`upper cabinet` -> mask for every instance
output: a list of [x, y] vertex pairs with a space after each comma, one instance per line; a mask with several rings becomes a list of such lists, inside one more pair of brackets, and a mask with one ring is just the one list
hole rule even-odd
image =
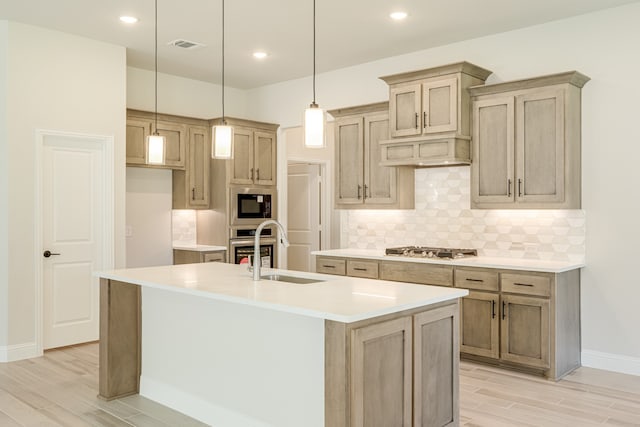
[[157, 130], [160, 135], [165, 136], [165, 165], [150, 165], [146, 164], [147, 136], [155, 132], [156, 121], [154, 113], [135, 110], [127, 110], [126, 146], [126, 162], [128, 166], [149, 167], [171, 169], [185, 169], [186, 163], [186, 149], [188, 134], [188, 127], [185, 123], [181, 122], [179, 117], [164, 115], [158, 115]]
[[590, 78], [574, 71], [553, 75], [492, 85], [472, 87], [469, 91], [472, 97], [472, 113], [473, 161], [471, 165], [471, 207], [497, 209], [509, 208], [536, 209], [542, 208], [561, 209], [579, 209], [581, 205], [581, 89]]
[[492, 72], [467, 62], [458, 63], [428, 69], [381, 77], [389, 86], [389, 95], [390, 139], [381, 142], [381, 163], [385, 165], [442, 166], [447, 165], [470, 164], [470, 101], [467, 89], [472, 86], [482, 84]]
[[[277, 150], [276, 137], [277, 125], [226, 117], [226, 121], [234, 130], [234, 148], [233, 159], [229, 160], [229, 184], [271, 186], [276, 185], [276, 162]], [[211, 121], [214, 125], [219, 123], [220, 119]]]
[[379, 103], [328, 111], [335, 119], [335, 160], [335, 201], [337, 209], [378, 208], [410, 209], [414, 207], [414, 175], [412, 169], [381, 166], [381, 147], [380, 142], [389, 138], [388, 102]]
[[210, 206], [210, 171], [211, 143], [210, 128], [208, 126], [193, 126], [189, 126], [189, 134], [187, 148], [187, 165], [184, 171], [178, 170], [173, 170], [173, 209], [208, 209]]

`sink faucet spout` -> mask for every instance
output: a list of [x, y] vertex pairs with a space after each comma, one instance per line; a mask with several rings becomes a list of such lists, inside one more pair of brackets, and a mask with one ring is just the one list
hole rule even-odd
[[263, 228], [268, 225], [276, 225], [280, 233], [282, 242], [285, 247], [289, 247], [289, 242], [285, 232], [284, 228], [281, 223], [276, 220], [266, 220], [259, 225], [255, 233], [254, 244], [253, 267], [253, 281], [261, 281], [261, 267], [260, 244], [260, 239]]

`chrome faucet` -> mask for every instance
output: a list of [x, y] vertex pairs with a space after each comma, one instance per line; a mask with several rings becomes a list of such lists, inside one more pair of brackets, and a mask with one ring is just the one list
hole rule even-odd
[[281, 236], [281, 240], [284, 246], [287, 247], [289, 246], [289, 242], [287, 238], [286, 233], [282, 225], [276, 220], [266, 220], [259, 225], [255, 233], [254, 244], [253, 267], [253, 281], [261, 281], [261, 272], [260, 239], [263, 228], [268, 225], [272, 224], [276, 225], [280, 232]]

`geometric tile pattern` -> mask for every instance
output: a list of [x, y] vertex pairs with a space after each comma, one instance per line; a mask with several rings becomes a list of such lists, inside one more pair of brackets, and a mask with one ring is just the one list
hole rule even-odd
[[342, 210], [341, 215], [341, 248], [382, 249], [389, 247], [409, 245], [464, 248], [474, 248], [483, 256], [584, 262], [585, 250], [586, 218], [583, 210], [470, 210], [470, 166], [415, 169], [415, 210]]
[[185, 244], [195, 245], [196, 243], [197, 232], [196, 223], [196, 210], [172, 210], [172, 239], [174, 244], [180, 244], [187, 245]]

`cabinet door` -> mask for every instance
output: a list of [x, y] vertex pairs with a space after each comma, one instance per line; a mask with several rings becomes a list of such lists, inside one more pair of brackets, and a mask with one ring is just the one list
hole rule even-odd
[[487, 99], [474, 102], [472, 115], [473, 123], [472, 139], [473, 149], [471, 184], [471, 197], [472, 203], [510, 203], [514, 201], [514, 97], [501, 97]]
[[356, 329], [351, 332], [351, 390], [352, 394], [351, 427], [378, 427], [399, 426], [408, 427], [412, 425], [412, 317], [401, 318]]
[[423, 113], [422, 124], [424, 133], [432, 133], [454, 131], [458, 129], [457, 123], [458, 119], [458, 88], [457, 77], [438, 80], [428, 80], [423, 83]]
[[185, 169], [186, 161], [186, 151], [187, 131], [186, 126], [178, 124], [165, 122], [158, 122], [157, 127], [157, 131], [160, 135], [165, 137], [165, 167], [173, 169]]
[[189, 142], [188, 146], [189, 160], [187, 170], [189, 206], [201, 208], [209, 206], [209, 186], [210, 160], [211, 156], [210, 151], [211, 144], [208, 129], [203, 127], [189, 127]]
[[363, 119], [358, 117], [356, 118], [347, 118], [336, 120], [336, 205], [361, 204], [363, 199], [363, 170], [364, 166], [363, 141]]
[[517, 363], [542, 368], [549, 368], [550, 346], [550, 305], [549, 300], [540, 298], [510, 295], [502, 295], [501, 359]]
[[377, 115], [368, 115], [364, 117], [364, 188], [363, 192], [365, 204], [391, 204], [396, 202], [397, 198], [396, 192], [397, 190], [397, 168], [381, 166], [379, 164], [382, 159], [382, 150], [379, 141], [389, 139], [389, 122], [387, 114], [379, 114]]
[[271, 132], [254, 131], [255, 167], [255, 175], [254, 180], [255, 184], [264, 185], [275, 185], [276, 181], [276, 134]]
[[460, 349], [462, 353], [470, 354], [498, 359], [499, 357], [499, 319], [498, 315], [499, 305], [499, 297], [497, 294], [482, 292], [470, 292], [469, 295], [461, 300], [460, 313], [461, 318], [460, 325]]
[[234, 136], [233, 159], [230, 160], [230, 183], [239, 184], [253, 184], [254, 172], [254, 149], [253, 132], [245, 129], [234, 128]]
[[521, 95], [516, 98], [516, 127], [517, 131], [516, 144], [517, 171], [516, 198], [518, 202], [564, 202], [564, 169], [565, 161], [564, 154], [565, 150], [564, 131], [564, 93], [561, 89], [552, 91], [534, 92], [529, 94]]
[[[426, 427], [437, 426], [459, 426], [459, 345], [458, 304], [452, 305], [416, 314], [413, 321], [414, 335], [414, 426]], [[388, 423], [387, 426], [400, 425], [399, 423]]]
[[422, 104], [421, 91], [422, 86], [419, 84], [399, 85], [390, 88], [390, 102], [389, 106], [390, 118], [390, 133], [392, 137], [418, 135], [422, 132], [421, 129], [422, 124], [421, 109]]
[[134, 119], [127, 119], [126, 132], [126, 164], [134, 166], [146, 164], [147, 138], [151, 130], [151, 122], [149, 121]]

